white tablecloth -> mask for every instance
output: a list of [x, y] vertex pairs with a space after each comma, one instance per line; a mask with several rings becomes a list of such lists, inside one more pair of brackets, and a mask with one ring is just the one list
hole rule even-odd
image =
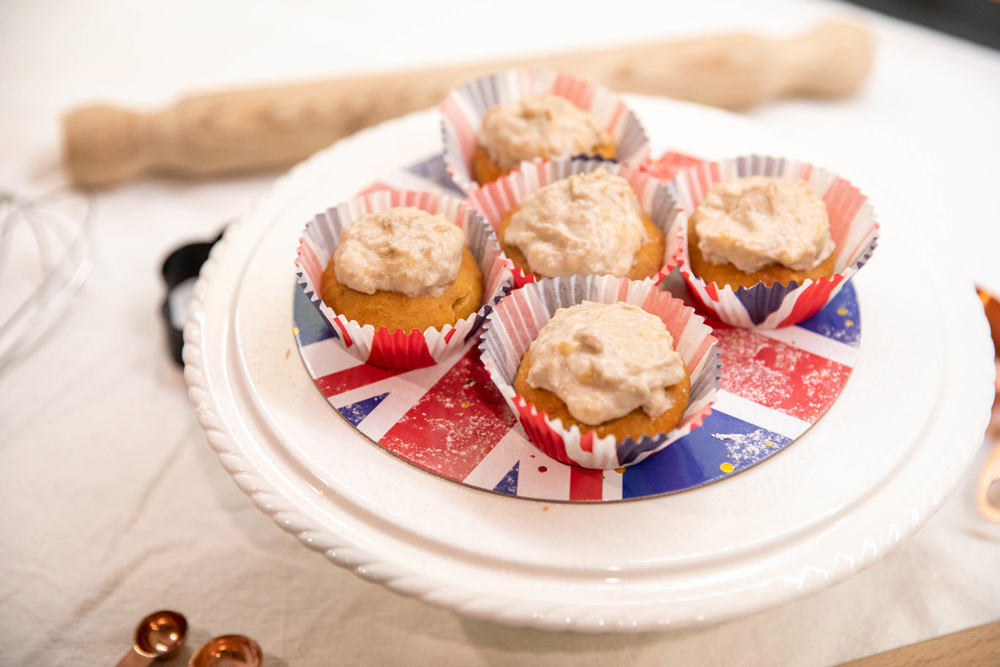
[[[866, 571], [813, 597], [720, 625], [678, 632], [591, 636], [520, 629], [469, 619], [397, 595], [335, 567], [280, 530], [236, 488], [206, 444], [188, 402], [183, 377], [166, 354], [158, 309], [164, 294], [158, 267], [169, 250], [187, 241], [207, 239], [266, 191], [275, 174], [200, 183], [147, 178], [94, 196], [94, 273], [50, 336], [0, 376], [0, 665], [109, 664], [126, 652], [135, 621], [156, 608], [176, 608], [188, 616], [192, 649], [216, 634], [243, 633], [259, 639], [270, 665], [369, 664], [495, 665], [714, 664], [825, 665], [1000, 619], [1000, 527], [980, 520], [974, 506], [974, 482], [989, 450], [985, 444], [953, 495], [920, 531]], [[346, 72], [427, 65], [739, 29], [784, 36], [833, 16], [858, 16], [875, 32], [878, 48], [874, 72], [859, 95], [836, 101], [781, 100], [746, 113], [771, 128], [798, 135], [872, 175], [912, 206], [940, 240], [940, 251], [960, 255], [971, 279], [1000, 292], [1000, 226], [995, 207], [996, 157], [1000, 152], [1000, 53], [838, 4], [789, 0], [614, 3], [580, 0], [570, 3], [381, 2], [377, 3], [263, 2], [79, 3], [18, 0], [0, 7], [0, 189], [30, 196], [65, 183], [59, 167], [59, 115], [74, 105], [102, 99], [130, 107], [161, 106], [192, 90], [315, 78]], [[934, 277], [931, 266], [926, 274], [900, 277], [906, 290]]]

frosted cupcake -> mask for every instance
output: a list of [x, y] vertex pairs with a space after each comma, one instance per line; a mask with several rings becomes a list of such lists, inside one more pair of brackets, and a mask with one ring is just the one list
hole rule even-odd
[[873, 210], [866, 197], [845, 179], [810, 164], [783, 158], [750, 156], [708, 163], [680, 172], [667, 186], [689, 216], [669, 238], [671, 254], [680, 258], [681, 272], [697, 300], [716, 317], [734, 326], [772, 328], [792, 325], [818, 312], [871, 256], [877, 244], [878, 227]]
[[760, 283], [767, 285], [812, 282], [831, 277], [835, 270], [834, 244], [830, 235], [829, 218], [826, 205], [803, 179], [752, 176], [713, 184], [688, 221], [688, 248], [691, 272], [702, 280], [728, 286], [750, 288]]
[[616, 155], [616, 147], [609, 132], [597, 124], [592, 116], [569, 100], [552, 93], [543, 93], [525, 97], [492, 107], [483, 116], [477, 136], [473, 159], [473, 178], [480, 185], [491, 182], [513, 170], [523, 161], [531, 161], [536, 159], [580, 155], [593, 155], [613, 159]]
[[583, 432], [593, 431], [600, 437], [610, 435], [617, 439], [652, 437], [672, 430], [679, 422], [687, 406], [690, 390], [690, 375], [663, 321], [635, 305], [619, 302], [612, 304], [584, 301], [574, 306], [559, 308], [541, 329], [522, 358], [513, 385], [515, 392], [527, 402], [568, 428], [576, 426]]
[[503, 257], [490, 227], [473, 209], [457, 199], [428, 192], [381, 191], [337, 205], [316, 216], [305, 228], [296, 263], [300, 286], [331, 326], [343, 348], [369, 364], [404, 369], [432, 365], [463, 348], [474, 337], [488, 309], [510, 289], [512, 282], [509, 260]]
[[468, 201], [482, 212], [497, 234], [502, 249], [515, 265], [515, 284], [519, 286], [539, 278], [591, 273], [658, 281], [671, 271], [674, 262], [666, 253], [666, 236], [679, 212], [669, 191], [646, 173], [607, 161], [575, 158], [530, 164], [474, 192]]
[[363, 325], [407, 332], [453, 325], [478, 310], [482, 295], [482, 273], [465, 243], [465, 233], [441, 213], [430, 213], [419, 208], [399, 206], [362, 215], [342, 229], [336, 249], [328, 261], [321, 278], [322, 301], [334, 311]]
[[590, 468], [614, 468], [638, 463], [693, 430], [709, 412], [716, 391], [719, 368], [715, 341], [703, 319], [677, 299], [648, 283], [607, 276], [588, 275], [542, 280], [517, 290], [500, 302], [485, 324], [480, 357], [504, 398], [515, 412], [530, 441], [558, 461]]
[[565, 74], [543, 69], [514, 69], [500, 72], [472, 81], [452, 91], [441, 106], [445, 159], [449, 173], [460, 188], [468, 192], [509, 172], [525, 161], [578, 155], [612, 157], [621, 162], [638, 164], [648, 156], [649, 143], [645, 132], [637, 118], [620, 97], [603, 87]]

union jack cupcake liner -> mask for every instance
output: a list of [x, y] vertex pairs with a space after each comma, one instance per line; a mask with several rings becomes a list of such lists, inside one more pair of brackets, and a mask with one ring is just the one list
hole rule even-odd
[[[636, 195], [643, 212], [649, 215], [654, 225], [668, 237], [681, 213], [673, 192], [664, 186], [655, 176], [643, 170], [603, 159], [578, 157], [574, 158], [562, 158], [522, 164], [520, 168], [503, 177], [476, 190], [469, 196], [468, 201], [487, 221], [498, 236], [503, 218], [526, 198], [543, 187], [575, 174], [589, 173], [602, 168], [611, 174], [626, 178]], [[672, 256], [677, 252], [668, 244], [669, 252], [665, 253], [660, 271], [647, 280], [658, 283], [672, 271], [679, 259]], [[534, 273], [525, 274], [519, 267], [513, 267], [515, 288], [537, 280]]]
[[[299, 287], [315, 306], [334, 332], [343, 348], [363, 362], [389, 369], [412, 369], [434, 365], [463, 349], [478, 332], [480, 325], [494, 304], [512, 288], [513, 280], [509, 261], [502, 254], [494, 234], [489, 226], [475, 210], [459, 199], [435, 192], [381, 189], [339, 204], [315, 216], [306, 226], [297, 252], [296, 267]], [[483, 276], [483, 299], [477, 312], [452, 325], [408, 332], [363, 324], [335, 312], [323, 302], [321, 275], [337, 246], [342, 229], [360, 216], [398, 206], [410, 206], [435, 214], [442, 214], [464, 231], [467, 246], [477, 262]]]
[[[682, 170], [666, 185], [682, 210], [668, 239], [667, 254], [679, 260], [681, 272], [693, 296], [707, 312], [722, 321], [737, 327], [771, 329], [793, 325], [819, 312], [869, 259], [876, 248], [879, 228], [874, 211], [866, 196], [844, 178], [809, 163], [781, 157], [749, 155], [719, 161], [707, 162]], [[691, 273], [687, 242], [687, 219], [701, 203], [711, 185], [751, 176], [763, 176], [802, 179], [809, 183], [814, 193], [824, 201], [829, 217], [831, 237], [835, 245], [835, 275], [820, 280], [769, 286], [760, 283], [750, 288], [723, 286], [705, 282]]]
[[[696, 429], [710, 413], [719, 386], [720, 368], [719, 353], [711, 329], [693, 309], [667, 292], [658, 290], [655, 283], [605, 276], [588, 275], [544, 279], [515, 290], [497, 304], [484, 325], [480, 353], [481, 361], [506, 402], [517, 417], [528, 438], [544, 453], [560, 462], [593, 469], [616, 469], [639, 463]], [[613, 436], [597, 437], [593, 431], [582, 433], [577, 425], [566, 429], [561, 421], [550, 419], [514, 391], [513, 384], [521, 359], [533, 339], [558, 308], [572, 306], [585, 300], [607, 303], [623, 302], [638, 306], [660, 318], [666, 326], [691, 375], [691, 389], [689, 403], [679, 425], [670, 432], [634, 439], [616, 440]]]
[[440, 106], [445, 163], [452, 180], [463, 191], [471, 194], [478, 186], [472, 173], [472, 162], [481, 121], [486, 111], [495, 106], [532, 95], [554, 93], [571, 101], [578, 107], [589, 112], [596, 125], [608, 131], [615, 145], [616, 161], [634, 165], [642, 163], [649, 155], [649, 142], [646, 132], [638, 118], [621, 96], [602, 86], [567, 74], [541, 68], [525, 68], [501, 71], [469, 82], [453, 90]]

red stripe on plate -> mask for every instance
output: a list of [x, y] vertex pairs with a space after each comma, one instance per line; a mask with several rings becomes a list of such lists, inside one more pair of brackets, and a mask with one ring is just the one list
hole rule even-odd
[[[517, 419], [510, 411], [482, 365], [478, 361], [478, 351], [473, 349], [461, 359], [433, 386], [411, 408], [379, 441], [382, 446], [406, 459], [451, 479], [463, 480], [486, 455], [515, 425]], [[462, 418], [456, 421], [457, 413]]]
[[573, 466], [570, 469], [570, 480], [569, 499], [581, 501], [593, 500], [601, 500], [603, 496], [603, 488], [604, 470], [586, 469]]
[[386, 369], [362, 363], [356, 366], [321, 377], [316, 380], [316, 384], [326, 397], [349, 391], [402, 373], [402, 370]]
[[719, 341], [722, 368], [720, 388], [748, 400], [811, 423], [816, 421], [836, 399], [851, 373], [850, 367], [766, 337], [747, 329], [733, 328], [718, 328], [712, 332]]

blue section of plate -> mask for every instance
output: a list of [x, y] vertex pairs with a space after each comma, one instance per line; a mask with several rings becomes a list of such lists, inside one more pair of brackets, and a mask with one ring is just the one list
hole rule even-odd
[[839, 342], [856, 347], [860, 342], [860, 312], [853, 286], [849, 282], [820, 312], [808, 319], [798, 324], [798, 326]]
[[492, 490], [510, 495], [517, 495], [517, 490], [520, 461], [518, 461], [497, 485]]
[[407, 172], [426, 180], [431, 181], [440, 186], [449, 190], [454, 194], [464, 199], [466, 195], [451, 179], [448, 173], [446, 164], [443, 155], [439, 155], [423, 161], [414, 164], [406, 168]]
[[626, 468], [623, 477], [623, 499], [668, 493], [690, 488], [728, 477], [757, 463], [791, 443], [792, 439], [716, 410], [706, 418], [701, 426], [652, 457], [640, 464]]
[[388, 396], [388, 393], [383, 393], [343, 407], [338, 408], [338, 412], [349, 422], [356, 427]]

